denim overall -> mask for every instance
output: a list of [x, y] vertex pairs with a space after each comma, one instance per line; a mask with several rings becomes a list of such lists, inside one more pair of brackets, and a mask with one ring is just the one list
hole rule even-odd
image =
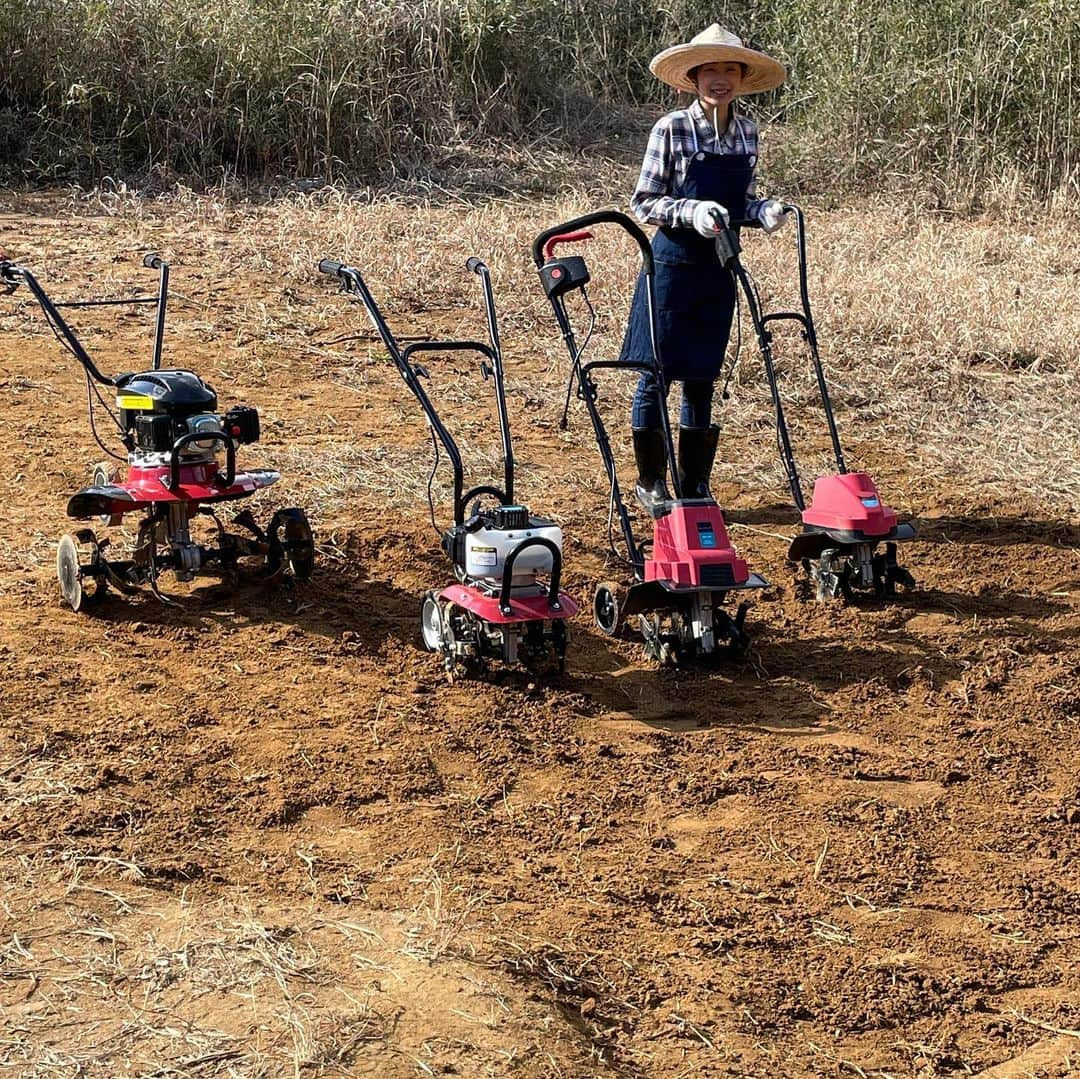
[[[661, 227], [651, 241], [655, 263], [654, 295], [656, 308], [657, 352], [667, 383], [683, 381], [683, 393], [680, 422], [683, 427], [705, 428], [709, 425], [713, 385], [721, 370], [735, 306], [735, 282], [730, 272], [721, 266], [716, 257], [714, 241], [689, 228]], [[694, 152], [683, 181], [671, 192], [677, 198], [714, 201], [724, 206], [733, 220], [745, 217], [746, 194], [757, 158], [744, 152], [735, 154], [708, 153], [698, 148], [696, 129], [693, 124]], [[650, 361], [652, 354], [644, 277], [643, 271], [638, 278], [619, 361]], [[633, 428], [660, 428], [660, 390], [655, 376], [646, 371], [641, 377], [633, 401], [632, 424]]]

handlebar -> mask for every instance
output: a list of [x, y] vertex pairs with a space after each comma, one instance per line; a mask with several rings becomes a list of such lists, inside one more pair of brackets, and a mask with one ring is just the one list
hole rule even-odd
[[205, 441], [222, 442], [226, 451], [226, 470], [224, 476], [219, 472], [214, 478], [213, 483], [220, 489], [226, 489], [232, 486], [235, 481], [236, 471], [236, 452], [234, 440], [223, 432], [206, 431], [208, 432], [190, 432], [181, 436], [174, 442], [170, 455], [170, 490], [175, 492], [181, 487], [181, 464], [180, 453], [184, 447], [194, 442]]
[[332, 276], [338, 276], [344, 267], [342, 262], [331, 259], [322, 259], [318, 264], [318, 272]]
[[410, 344], [400, 353], [404, 362], [409, 363], [412, 357], [418, 353], [470, 351], [478, 353], [490, 362], [494, 360], [494, 350], [484, 343], [471, 341], [423, 341]]
[[606, 210], [594, 212], [546, 229], [535, 238], [532, 244], [532, 257], [537, 267], [541, 268], [544, 263], [544, 246], [550, 239], [585, 229], [590, 225], [605, 222], [616, 224], [630, 235], [637, 244], [641, 252], [644, 270], [647, 275], [652, 276], [654, 272], [654, 263], [652, 250], [648, 238], [639, 226], [625, 214], [617, 211]]
[[150, 252], [143, 256], [142, 265], [146, 268], [160, 270], [164, 264], [162, 257], [157, 252]]
[[545, 259], [550, 259], [554, 254], [555, 247], [563, 243], [585, 241], [593, 238], [594, 234], [591, 231], [585, 230], [563, 234], [551, 237], [545, 244], [543, 250]]
[[479, 274], [487, 273], [488, 267], [476, 256], [468, 258], [465, 265], [468, 272]]
[[558, 546], [550, 540], [542, 537], [534, 537], [523, 541], [515, 547], [505, 559], [502, 582], [499, 599], [500, 612], [507, 617], [513, 614], [511, 592], [513, 581], [513, 567], [519, 555], [528, 548], [540, 547], [548, 550], [552, 557], [552, 567], [547, 597], [549, 609], [555, 611], [561, 611], [562, 607], [559, 597], [560, 581], [562, 569], [562, 554]]
[[[729, 223], [729, 227], [763, 229], [765, 225], [757, 218], [744, 218], [732, 219]], [[797, 219], [801, 218], [802, 212], [800, 208], [794, 204], [782, 203], [780, 208], [784, 214], [790, 213], [795, 215]]]

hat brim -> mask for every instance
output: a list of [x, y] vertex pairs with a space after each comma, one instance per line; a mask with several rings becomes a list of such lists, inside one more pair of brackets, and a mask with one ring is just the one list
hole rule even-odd
[[766, 54], [750, 49], [728, 45], [704, 44], [684, 44], [671, 47], [656, 55], [649, 64], [650, 70], [657, 78], [678, 90], [696, 94], [697, 88], [688, 73], [696, 67], [709, 63], [737, 62], [745, 67], [746, 73], [740, 85], [738, 96], [768, 91], [781, 85], [786, 79], [787, 73], [784, 66]]

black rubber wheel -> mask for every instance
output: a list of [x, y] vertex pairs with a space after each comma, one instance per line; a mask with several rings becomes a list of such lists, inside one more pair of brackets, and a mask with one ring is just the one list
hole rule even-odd
[[621, 630], [623, 622], [618, 584], [608, 581], [599, 583], [594, 591], [593, 604], [594, 619], [599, 629], [607, 636], [614, 636]]
[[305, 512], [297, 507], [280, 510], [280, 517], [284, 524], [284, 533], [283, 544], [286, 561], [295, 580], [304, 581], [310, 580], [314, 567], [314, 549], [313, 534]]

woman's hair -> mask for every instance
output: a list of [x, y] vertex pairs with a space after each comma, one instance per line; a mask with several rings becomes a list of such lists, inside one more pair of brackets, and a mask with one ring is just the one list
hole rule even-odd
[[[706, 64], [701, 64], [689, 69], [686, 76], [696, 85], [697, 79], [697, 74], [702, 67], [707, 66]], [[742, 62], [732, 61], [737, 63], [741, 70], [743, 79], [746, 78], [748, 71], [748, 65]]]

